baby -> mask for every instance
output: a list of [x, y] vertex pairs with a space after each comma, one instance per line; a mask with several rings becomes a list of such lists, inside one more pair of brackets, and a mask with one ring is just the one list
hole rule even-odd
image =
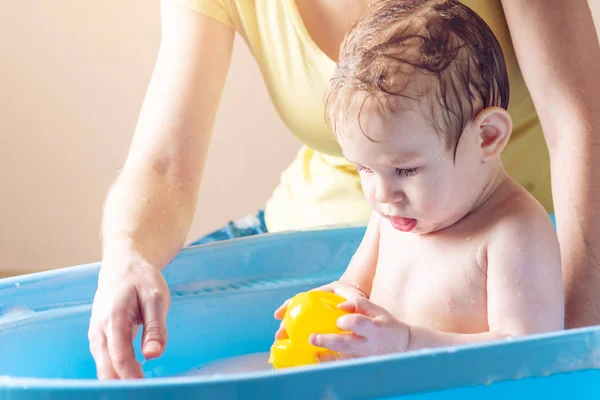
[[[542, 206], [504, 171], [501, 154], [511, 134], [512, 124], [508, 111], [509, 85], [501, 47], [485, 22], [471, 10], [457, 1], [411, 0], [382, 0], [370, 8], [344, 40], [336, 69], [327, 91], [327, 118], [346, 158], [357, 166], [365, 196], [374, 209], [361, 244], [339, 280], [317, 289], [333, 291], [349, 299], [339, 307], [350, 313], [337, 319], [338, 326], [350, 334], [312, 334], [309, 343], [338, 353], [337, 359], [495, 340], [563, 329], [564, 303], [559, 246], [554, 227]], [[275, 318], [282, 320], [288, 301], [275, 312]], [[285, 338], [285, 330], [280, 327], [275, 338]]]

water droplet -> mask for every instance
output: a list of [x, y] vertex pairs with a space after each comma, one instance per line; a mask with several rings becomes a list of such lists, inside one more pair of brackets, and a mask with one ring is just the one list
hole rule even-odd
[[506, 283], [507, 282], [507, 278], [506, 277], [502, 277], [502, 281]]
[[20, 283], [18, 282], [17, 282], [13, 285], [16, 287], [20, 287]]
[[163, 224], [160, 224], [160, 229], [163, 230]]
[[470, 303], [473, 304], [476, 302], [472, 299], [470, 299]]
[[150, 200], [146, 197], [143, 197], [143, 201], [146, 203], [150, 202], [148, 201]]
[[164, 214], [166, 214], [166, 210], [163, 209], [162, 212]]
[[473, 239], [472, 238], [470, 235], [469, 237], [467, 237], [466, 241], [469, 242]]
[[450, 312], [453, 310], [455, 303], [453, 298], [452, 297], [448, 297], [446, 301], [446, 309], [449, 313]]
[[525, 366], [522, 366], [516, 373], [514, 377], [515, 380], [519, 380], [524, 378], [530, 375], [529, 369]]
[[518, 252], [522, 252], [523, 250], [523, 248], [518, 248], [517, 250]]

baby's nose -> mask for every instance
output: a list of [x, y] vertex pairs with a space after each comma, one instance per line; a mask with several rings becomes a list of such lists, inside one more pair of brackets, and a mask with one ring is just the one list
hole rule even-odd
[[399, 203], [403, 201], [405, 196], [401, 189], [397, 188], [390, 184], [381, 180], [377, 185], [375, 192], [375, 197], [378, 202], [386, 204]]

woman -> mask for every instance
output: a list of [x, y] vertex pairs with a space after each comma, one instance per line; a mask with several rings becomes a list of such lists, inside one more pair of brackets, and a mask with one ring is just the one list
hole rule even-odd
[[[358, 174], [343, 158], [323, 119], [323, 94], [344, 35], [372, 0], [162, 0], [162, 39], [155, 70], [144, 102], [129, 156], [107, 199], [103, 222], [104, 257], [89, 328], [90, 347], [101, 379], [142, 377], [131, 343], [139, 324], [144, 326], [142, 352], [148, 359], [161, 355], [166, 345], [165, 321], [170, 302], [168, 288], [160, 272], [181, 249], [192, 220], [198, 189], [217, 108], [227, 73], [235, 32], [239, 33], [249, 45], [263, 73], [271, 97], [283, 121], [304, 144], [293, 163], [286, 169], [265, 210], [243, 234], [367, 220], [370, 210], [361, 193]], [[505, 53], [511, 85], [511, 112], [516, 130], [503, 158], [510, 173], [556, 216], [561, 244], [567, 295], [567, 325], [571, 327], [600, 323], [600, 306], [594, 306], [591, 299], [600, 293], [599, 239], [593, 228], [600, 226], [600, 213], [594, 213], [593, 204], [600, 204], [600, 190], [590, 190], [600, 176], [599, 118], [600, 88], [593, 69], [600, 64], [598, 42], [587, 0], [487, 0], [462, 1], [480, 14], [497, 36]], [[203, 242], [230, 235], [224, 230], [199, 241]]]

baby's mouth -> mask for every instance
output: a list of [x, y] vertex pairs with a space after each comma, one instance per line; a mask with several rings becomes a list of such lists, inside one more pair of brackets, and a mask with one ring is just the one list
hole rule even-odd
[[413, 230], [416, 226], [417, 224], [417, 220], [412, 218], [394, 217], [388, 217], [388, 221], [389, 220], [391, 225], [397, 230], [404, 232], [409, 232]]

